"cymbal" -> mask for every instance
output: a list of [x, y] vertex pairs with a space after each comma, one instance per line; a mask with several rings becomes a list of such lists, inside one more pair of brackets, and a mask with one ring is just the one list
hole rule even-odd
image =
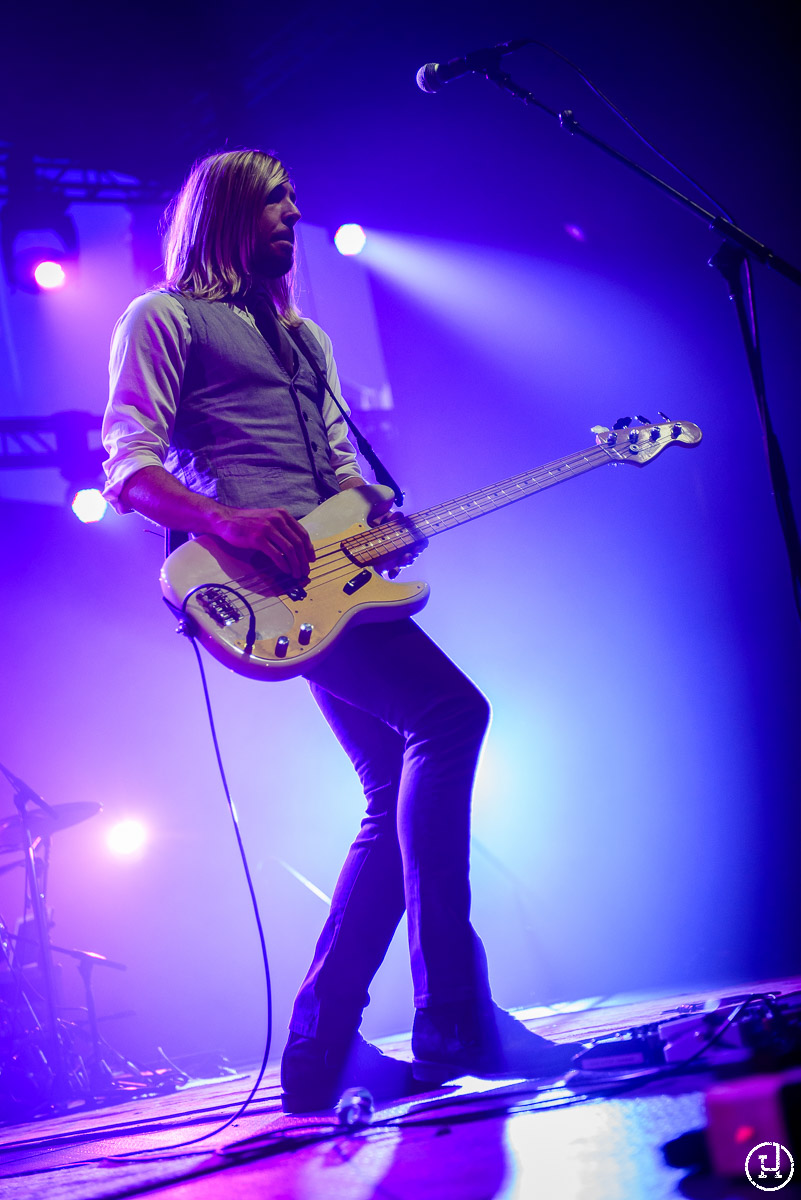
[[[102, 806], [95, 802], [75, 802], [51, 806], [53, 816], [41, 809], [28, 810], [26, 821], [33, 839], [49, 837], [54, 833], [88, 819], [101, 811]], [[0, 852], [12, 851], [26, 848], [25, 832], [20, 814], [0, 820]]]

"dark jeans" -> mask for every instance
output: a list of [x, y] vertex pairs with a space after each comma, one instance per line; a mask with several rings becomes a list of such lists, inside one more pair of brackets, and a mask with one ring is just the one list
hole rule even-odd
[[485, 952], [470, 923], [469, 849], [471, 793], [474, 773], [490, 714], [487, 700], [412, 620], [361, 625], [346, 632], [337, 648], [308, 677], [314, 697], [359, 774], [367, 801], [367, 811], [339, 876], [328, 917], [317, 944], [313, 961], [296, 999], [290, 1025], [292, 1032], [329, 1041], [348, 1037], [358, 1028], [371, 980], [383, 960], [403, 912], [407, 911], [415, 1006], [487, 999], [489, 992]]

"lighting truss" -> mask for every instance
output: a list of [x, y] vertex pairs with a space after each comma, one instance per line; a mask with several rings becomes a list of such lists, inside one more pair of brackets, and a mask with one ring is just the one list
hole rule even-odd
[[92, 478], [100, 473], [103, 456], [102, 448], [91, 445], [91, 434], [99, 436], [101, 417], [95, 414], [73, 411], [38, 417], [21, 417], [0, 419], [0, 470], [40, 468], [57, 468], [68, 481]]
[[[173, 193], [154, 180], [145, 182], [113, 171], [88, 168], [67, 159], [32, 156], [34, 180], [66, 203], [121, 204], [126, 206], [164, 204], [170, 200]], [[0, 142], [0, 200], [8, 199], [13, 189], [9, 184], [9, 159], [13, 150], [9, 143]]]

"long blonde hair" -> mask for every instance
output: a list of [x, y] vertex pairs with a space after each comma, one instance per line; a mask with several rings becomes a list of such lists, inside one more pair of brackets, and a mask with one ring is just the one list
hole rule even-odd
[[[288, 171], [277, 158], [260, 150], [237, 150], [211, 154], [196, 162], [185, 182], [165, 213], [165, 286], [171, 290], [210, 300], [230, 299], [243, 296], [253, 282], [251, 268], [257, 223], [269, 195], [274, 188], [289, 181]], [[286, 324], [295, 326], [301, 323], [294, 296], [294, 270], [285, 275], [268, 280], [266, 284], [280, 317]]]

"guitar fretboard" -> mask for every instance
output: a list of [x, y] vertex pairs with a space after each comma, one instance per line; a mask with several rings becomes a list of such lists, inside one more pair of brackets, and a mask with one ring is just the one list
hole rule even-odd
[[391, 553], [516, 502], [535, 493], [618, 459], [619, 455], [610, 447], [597, 445], [532, 470], [407, 516], [393, 518], [381, 525], [346, 539], [342, 546], [360, 563], [375, 562]]
[[613, 457], [607, 448], [596, 446], [574, 454], [447, 502], [423, 510], [407, 518], [410, 523], [428, 537], [484, 515], [611, 461]]

